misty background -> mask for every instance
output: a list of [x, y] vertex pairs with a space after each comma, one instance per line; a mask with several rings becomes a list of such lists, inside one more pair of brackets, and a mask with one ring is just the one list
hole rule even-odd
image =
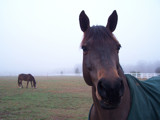
[[160, 0], [121, 0], [123, 1], [115, 0], [82, 0], [78, 1], [72, 0], [11, 0], [1, 0], [0, 3], [0, 75], [17, 75], [20, 73], [31, 73], [34, 75], [59, 74], [68, 74], [81, 72], [82, 56], [82, 51], [80, 48], [80, 44], [83, 34], [79, 26], [79, 15], [82, 10], [84, 10], [90, 19], [90, 25], [102, 25], [106, 26], [109, 15], [115, 10], [117, 10], [118, 16], [118, 23], [114, 34], [120, 43], [122, 47], [119, 54], [121, 64], [125, 72], [155, 72], [160, 66], [160, 17]]

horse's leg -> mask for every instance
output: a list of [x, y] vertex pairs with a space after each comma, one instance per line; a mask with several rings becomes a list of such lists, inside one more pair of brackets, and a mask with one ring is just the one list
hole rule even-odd
[[26, 88], [28, 88], [28, 85], [29, 81], [27, 81], [27, 85]]
[[32, 89], [33, 87], [32, 80], [31, 82], [30, 80], [31, 84]]
[[18, 86], [20, 89], [19, 79], [18, 77]]
[[18, 87], [21, 88], [22, 87], [19, 77], [18, 80]]
[[21, 82], [21, 88], [23, 88], [22, 81]]
[[22, 88], [23, 87], [21, 82], [20, 84], [19, 82], [19, 88]]

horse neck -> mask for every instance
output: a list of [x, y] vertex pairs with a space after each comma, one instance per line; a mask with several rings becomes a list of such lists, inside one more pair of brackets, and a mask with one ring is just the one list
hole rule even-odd
[[91, 112], [91, 120], [118, 120], [116, 119], [121, 120], [126, 120], [128, 116], [130, 108], [130, 93], [127, 81], [125, 75], [124, 76], [123, 72], [122, 70], [120, 74], [122, 74], [125, 89], [124, 94], [121, 100], [121, 102], [118, 107], [118, 108], [111, 110], [105, 110], [101, 108], [99, 103], [96, 97], [96, 93], [95, 95], [96, 91], [95, 93], [96, 90], [93, 86], [92, 89], [92, 96], [94, 104], [93, 108]]
[[32, 80], [35, 85], [36, 82], [34, 78], [33, 77], [33, 80]]

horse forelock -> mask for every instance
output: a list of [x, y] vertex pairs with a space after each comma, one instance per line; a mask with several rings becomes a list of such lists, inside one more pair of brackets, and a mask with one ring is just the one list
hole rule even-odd
[[[89, 28], [88, 29], [85, 33], [84, 31], [84, 35], [81, 43], [81, 47], [88, 42], [90, 42], [88, 41], [92, 42], [97, 41], [95, 42], [100, 43], [103, 44], [107, 39], [109, 43], [110, 42], [111, 42], [113, 41], [117, 43], [118, 44], [119, 44], [118, 40], [116, 38], [113, 33], [110, 32], [106, 27], [102, 26], [93, 26]], [[93, 40], [91, 41], [89, 40]]]

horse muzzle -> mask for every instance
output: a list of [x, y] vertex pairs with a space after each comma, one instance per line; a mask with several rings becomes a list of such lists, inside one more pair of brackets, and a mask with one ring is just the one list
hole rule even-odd
[[113, 109], [117, 108], [121, 101], [121, 97], [123, 96], [124, 90], [124, 85], [121, 78], [117, 78], [117, 79], [111, 82], [111, 79], [110, 81], [104, 78], [103, 78], [101, 79], [100, 79], [97, 86], [98, 92], [98, 94], [101, 99], [99, 100], [100, 106], [104, 109]]

